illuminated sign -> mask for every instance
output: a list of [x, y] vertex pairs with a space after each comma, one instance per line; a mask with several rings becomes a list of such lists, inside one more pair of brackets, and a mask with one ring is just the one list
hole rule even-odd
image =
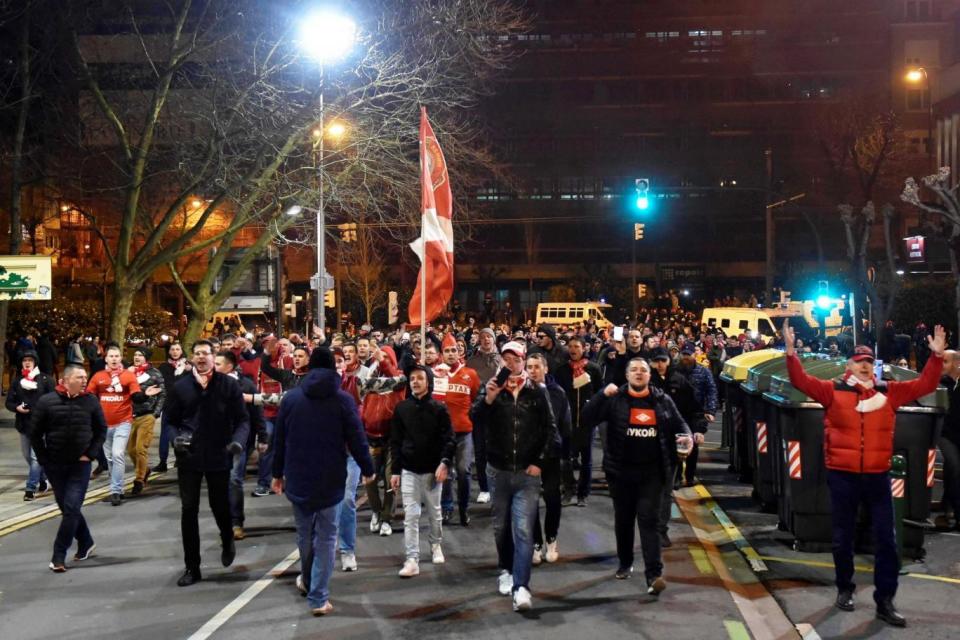
[[914, 236], [910, 237], [904, 238], [906, 254], [908, 263], [925, 263], [925, 240], [924, 236]]

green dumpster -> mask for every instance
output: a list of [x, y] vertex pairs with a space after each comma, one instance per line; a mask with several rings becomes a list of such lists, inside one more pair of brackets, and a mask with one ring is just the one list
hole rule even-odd
[[[830, 549], [832, 537], [831, 506], [823, 453], [823, 407], [792, 386], [785, 372], [772, 378], [769, 390], [762, 396], [774, 407], [770, 414], [777, 423], [781, 444], [781, 493], [778, 510], [782, 527], [794, 534], [794, 548], [803, 551], [826, 551]], [[907, 460], [907, 522], [923, 523], [929, 514], [930, 490], [927, 484], [930, 456], [939, 434], [939, 417], [946, 406], [937, 399], [945, 396], [935, 393], [898, 410], [894, 439], [894, 454], [903, 455]], [[804, 367], [810, 375], [825, 380], [836, 379], [845, 372], [845, 360], [827, 360]], [[903, 548], [911, 557], [923, 557], [923, 528], [918, 526], [905, 526]], [[909, 379], [911, 372], [886, 366], [884, 379]], [[870, 530], [861, 523], [860, 531]]]
[[[754, 472], [753, 477], [754, 490], [753, 495], [763, 510], [771, 513], [775, 512], [781, 492], [782, 482], [780, 476], [781, 456], [781, 441], [778, 422], [772, 406], [762, 398], [775, 376], [786, 378], [786, 361], [785, 356], [762, 363], [751, 368], [746, 381], [740, 385], [745, 397], [745, 423], [748, 436], [747, 445]], [[816, 354], [800, 354], [801, 361], [806, 371], [825, 362], [824, 356]]]
[[744, 419], [743, 395], [740, 385], [747, 377], [750, 368], [765, 361], [783, 356], [783, 351], [772, 349], [764, 349], [741, 354], [726, 361], [720, 377], [720, 390], [724, 399], [722, 426], [722, 445], [729, 448], [730, 470], [739, 474], [740, 481], [751, 482], [752, 467], [749, 459], [746, 438], [747, 434]]

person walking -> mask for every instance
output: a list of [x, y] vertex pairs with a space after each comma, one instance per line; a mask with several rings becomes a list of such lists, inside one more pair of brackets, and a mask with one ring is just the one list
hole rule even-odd
[[134, 463], [135, 473], [132, 495], [140, 495], [147, 483], [150, 472], [149, 461], [149, 448], [153, 438], [156, 421], [161, 415], [165, 399], [165, 387], [163, 375], [150, 362], [151, 350], [145, 346], [135, 349], [133, 365], [130, 369], [140, 386], [142, 393], [133, 397], [133, 417], [131, 434], [126, 450]]
[[608, 422], [603, 465], [609, 484], [614, 507], [616, 545], [619, 565], [614, 578], [627, 580], [633, 572], [635, 528], [639, 529], [648, 594], [657, 596], [666, 588], [658, 529], [660, 506], [665, 486], [672, 481], [668, 473], [679, 464], [678, 450], [688, 451], [692, 446], [691, 432], [671, 398], [659, 389], [650, 386], [651, 369], [645, 358], [635, 358], [628, 363], [626, 371], [627, 384], [619, 387], [611, 383], [589, 401], [584, 410], [584, 419], [591, 423]]
[[[692, 342], [685, 342], [681, 349], [680, 362], [674, 369], [684, 376], [689, 382], [693, 390], [696, 401], [701, 406], [708, 425], [714, 421], [719, 406], [716, 383], [710, 369], [696, 362], [697, 346]], [[693, 449], [685, 461], [682, 480], [686, 486], [692, 486], [698, 482], [696, 475], [697, 466], [699, 455], [699, 444], [703, 441], [703, 436], [696, 438]]]
[[569, 402], [564, 391], [549, 375], [548, 362], [542, 353], [533, 353], [527, 356], [526, 371], [531, 382], [544, 388], [547, 392], [556, 421], [557, 431], [555, 441], [544, 457], [544, 465], [541, 470], [541, 482], [545, 507], [544, 522], [542, 528], [540, 523], [539, 502], [534, 523], [534, 547], [532, 563], [538, 565], [544, 560], [551, 564], [559, 559], [558, 536], [562, 507], [561, 485], [563, 461], [561, 457], [562, 442], [569, 440], [571, 428], [571, 412]]
[[66, 572], [66, 555], [75, 539], [78, 547], [73, 561], [83, 561], [91, 557], [96, 546], [89, 528], [81, 510], [91, 475], [91, 461], [101, 449], [108, 429], [101, 406], [96, 397], [86, 391], [87, 375], [83, 367], [70, 363], [65, 366], [61, 383], [55, 390], [40, 397], [31, 411], [30, 440], [40, 465], [45, 469], [62, 515], [55, 539], [49, 568], [56, 573]]
[[520, 342], [510, 341], [503, 345], [501, 353], [508, 375], [504, 381], [498, 381], [500, 375], [488, 381], [472, 412], [472, 422], [485, 421], [487, 441], [488, 473], [491, 482], [495, 537], [500, 573], [498, 580], [498, 593], [513, 596], [513, 609], [518, 612], [532, 608], [532, 597], [529, 586], [533, 552], [533, 527], [541, 486], [541, 472], [544, 462], [556, 440], [556, 423], [546, 390], [528, 380], [524, 366], [525, 348]]
[[445, 562], [442, 545], [441, 489], [449, 471], [456, 447], [451, 418], [447, 406], [432, 397], [434, 380], [432, 370], [424, 365], [414, 365], [407, 373], [409, 392], [408, 397], [397, 405], [394, 412], [390, 443], [392, 467], [391, 485], [395, 492], [400, 490], [404, 507], [404, 535], [405, 561], [399, 573], [400, 577], [409, 578], [419, 574], [421, 505], [425, 506], [430, 529], [429, 538], [432, 562], [439, 565]]
[[37, 354], [30, 349], [22, 353], [20, 376], [12, 380], [5, 401], [5, 407], [15, 415], [14, 426], [19, 435], [22, 455], [28, 466], [28, 472], [23, 500], [29, 502], [46, 493], [48, 483], [44, 472], [31, 445], [30, 431], [31, 413], [38, 400], [44, 395], [54, 391], [55, 384], [52, 378], [40, 370], [37, 365]]
[[[496, 335], [492, 328], [486, 327], [479, 331], [477, 351], [466, 360], [466, 365], [476, 372], [482, 385], [495, 376], [502, 366], [502, 360], [496, 344]], [[482, 423], [474, 423], [473, 428], [473, 436], [475, 469], [479, 490], [476, 502], [480, 504], [487, 504], [490, 500], [489, 484], [486, 472], [487, 465], [485, 432]]]
[[[122, 351], [118, 344], [111, 342], [106, 345], [105, 358], [105, 369], [94, 373], [88, 384], [87, 391], [95, 395], [100, 401], [108, 427], [104, 450], [110, 474], [110, 503], [114, 506], [122, 505], [125, 465], [125, 457], [127, 444], [132, 428], [134, 395], [142, 393], [139, 383], [133, 373], [124, 368], [122, 361]], [[141, 395], [137, 400], [143, 400]]]
[[347, 451], [356, 461], [367, 484], [375, 479], [373, 463], [355, 401], [349, 394], [341, 390], [333, 355], [328, 348], [321, 346], [311, 352], [308, 364], [309, 371], [299, 386], [285, 394], [278, 413], [273, 438], [274, 459], [272, 488], [276, 494], [285, 494], [292, 505], [297, 529], [297, 543], [300, 551], [301, 573], [297, 580], [297, 589], [306, 596], [313, 615], [322, 616], [334, 611], [329, 599], [329, 581], [333, 571], [337, 539], [337, 518], [347, 476]]
[[944, 420], [939, 446], [943, 457], [944, 494], [943, 502], [947, 507], [945, 511], [952, 510], [954, 518], [954, 529], [960, 533], [960, 351], [949, 350], [944, 352], [943, 376], [940, 384], [946, 388], [949, 396], [949, 408]]
[[[599, 365], [588, 359], [584, 342], [580, 337], [574, 337], [568, 343], [569, 361], [561, 366], [554, 374], [558, 383], [564, 391], [570, 404], [571, 416], [571, 433], [564, 449], [564, 457], [569, 460], [564, 476], [566, 501], [570, 501], [575, 495], [578, 507], [585, 507], [591, 491], [592, 469], [592, 451], [595, 428], [582, 420], [582, 411], [588, 400], [602, 389], [603, 373]], [[574, 462], [579, 462], [579, 478], [574, 483], [573, 470]]]
[[893, 626], [906, 627], [906, 618], [896, 610], [893, 602], [898, 586], [899, 561], [894, 524], [893, 504], [889, 474], [893, 449], [896, 410], [901, 406], [936, 390], [940, 379], [947, 334], [942, 326], [936, 325], [933, 336], [927, 336], [927, 347], [931, 354], [919, 378], [903, 382], [887, 382], [875, 379], [873, 350], [865, 345], [856, 346], [842, 378], [836, 381], [820, 380], [806, 374], [794, 348], [794, 331], [786, 320], [782, 329], [786, 347], [787, 368], [791, 384], [824, 406], [824, 457], [832, 506], [833, 552], [837, 591], [836, 607], [844, 611], [854, 611], [854, 544], [857, 514], [862, 503], [866, 503], [871, 513], [875, 546], [874, 591], [877, 618]]
[[[185, 355], [181, 343], [173, 342], [166, 347], [166, 360], [157, 367], [164, 379], [164, 387], [165, 391], [171, 390], [179, 379], [189, 374], [192, 367]], [[166, 429], [161, 428], [158, 447], [159, 463], [152, 469], [152, 473], [164, 473], [168, 470], [167, 463], [169, 452], [169, 435]]]
[[163, 416], [164, 428], [170, 429], [177, 458], [178, 483], [181, 502], [181, 531], [185, 569], [177, 584], [182, 587], [193, 585], [202, 579], [199, 528], [199, 506], [202, 481], [206, 480], [209, 502], [220, 534], [222, 566], [230, 567], [236, 554], [231, 521], [228, 485], [234, 455], [243, 451], [248, 439], [250, 425], [241, 390], [236, 380], [214, 369], [213, 345], [208, 340], [198, 340], [192, 345], [193, 365], [190, 376], [178, 381], [170, 392]]

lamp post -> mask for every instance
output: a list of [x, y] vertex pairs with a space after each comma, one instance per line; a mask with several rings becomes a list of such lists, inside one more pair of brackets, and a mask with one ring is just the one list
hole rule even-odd
[[908, 83], [915, 84], [919, 84], [922, 80], [927, 92], [928, 133], [927, 140], [927, 153], [931, 172], [936, 168], [933, 165], [933, 121], [934, 119], [931, 82], [927, 71], [923, 66], [907, 71], [905, 78]]
[[[305, 19], [300, 28], [300, 44], [305, 53], [320, 64], [322, 82], [324, 65], [340, 60], [348, 54], [356, 39], [356, 24], [349, 17], [330, 10], [326, 10], [312, 14]], [[318, 278], [317, 299], [317, 319], [322, 338], [326, 340], [325, 325], [325, 295], [326, 289], [325, 274], [325, 221], [323, 164], [324, 160], [325, 116], [324, 92], [321, 85], [319, 105], [318, 149], [319, 153], [318, 164], [319, 199], [317, 213], [317, 274]], [[338, 132], [343, 133], [342, 125]]]

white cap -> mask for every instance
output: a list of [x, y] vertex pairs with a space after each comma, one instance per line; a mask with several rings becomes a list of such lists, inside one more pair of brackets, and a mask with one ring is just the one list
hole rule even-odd
[[514, 341], [510, 341], [505, 343], [501, 349], [501, 353], [504, 354], [508, 352], [512, 352], [520, 357], [524, 357], [526, 353], [526, 349], [520, 342]]

